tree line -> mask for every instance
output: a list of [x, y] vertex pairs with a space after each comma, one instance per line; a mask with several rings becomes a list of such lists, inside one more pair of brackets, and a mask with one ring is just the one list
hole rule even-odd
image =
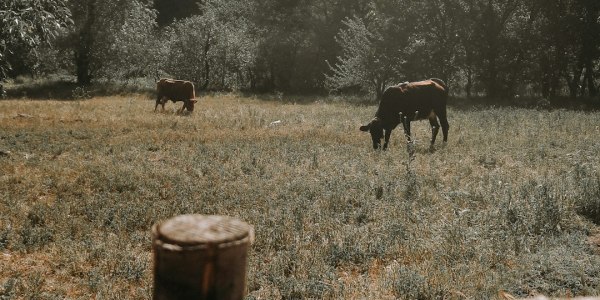
[[446, 81], [454, 94], [468, 97], [483, 96], [492, 98], [526, 96], [547, 97], [597, 97], [600, 74], [600, 1], [594, 0], [240, 0], [111, 0], [5, 0], [0, 3], [0, 81], [22, 75], [72, 74], [82, 86], [103, 79], [118, 80], [143, 77], [155, 78], [170, 77], [191, 80], [202, 90], [241, 90], [254, 92], [321, 93], [357, 93], [379, 95], [386, 86], [400, 82], [436, 77]]

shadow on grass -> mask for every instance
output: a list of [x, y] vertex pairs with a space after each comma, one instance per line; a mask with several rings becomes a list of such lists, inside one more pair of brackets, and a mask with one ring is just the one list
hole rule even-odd
[[275, 102], [285, 104], [293, 104], [306, 105], [316, 103], [347, 103], [359, 106], [377, 105], [377, 101], [368, 96], [358, 95], [330, 95], [326, 93], [314, 93], [302, 95], [300, 94], [288, 94], [280, 92], [270, 93], [255, 93], [244, 91], [240, 96], [246, 97], [250, 97], [267, 102]]
[[[138, 94], [146, 95], [150, 99], [155, 96], [155, 80], [144, 78], [118, 81], [108, 80], [100, 80], [90, 85], [82, 86], [77, 84], [73, 78], [67, 77], [58, 77], [51, 79], [20, 79], [4, 85], [7, 99], [60, 100], [85, 100], [93, 97]], [[453, 109], [463, 111], [477, 110], [495, 108], [523, 108], [545, 110], [562, 109], [584, 111], [600, 111], [600, 97], [584, 97], [580, 98], [558, 97], [545, 99], [537, 97], [505, 98], [497, 98], [475, 97], [471, 98], [451, 97], [448, 101], [448, 106]], [[240, 96], [258, 99], [262, 101], [289, 104], [337, 103], [346, 103], [357, 106], [376, 106], [378, 102], [372, 96], [358, 94], [352, 95], [329, 95], [325, 93], [313, 93], [304, 95], [298, 94], [287, 94], [282, 92], [264, 93], [255, 93], [248, 91], [241, 91]], [[220, 92], [208, 91], [197, 91], [197, 97]]]
[[[557, 97], [546, 99], [538, 97], [502, 98], [472, 97], [473, 98], [455, 97], [449, 97], [447, 106], [455, 110], [466, 111], [496, 108], [521, 108], [543, 110], [549, 110], [560, 109], [584, 111], [600, 111], [600, 98], [583, 97], [574, 99], [569, 97]], [[290, 104], [334, 103], [346, 103], [358, 106], [376, 106], [378, 101], [370, 96], [366, 95], [339, 95], [317, 94], [303, 95], [279, 93], [262, 93], [258, 94], [249, 92], [245, 92], [241, 94], [244, 97], [252, 97], [262, 101]]]
[[600, 111], [600, 98], [583, 97], [581, 98], [559, 97], [549, 98], [530, 97], [514, 98], [498, 99], [481, 97], [465, 98], [451, 97], [448, 101], [448, 106], [456, 110], [467, 111], [494, 108], [522, 108], [542, 110], [549, 110], [560, 109], [584, 111]]
[[32, 100], [64, 100], [64, 101], [89, 99], [93, 97], [135, 94], [141, 94], [146, 95], [150, 98], [154, 97], [154, 93], [155, 89], [154, 85], [146, 81], [135, 80], [119, 82], [113, 81], [106, 81], [98, 82], [88, 85], [78, 85], [74, 80], [58, 79], [49, 80], [45, 79], [43, 80], [22, 80], [4, 85], [7, 100], [27, 99]]

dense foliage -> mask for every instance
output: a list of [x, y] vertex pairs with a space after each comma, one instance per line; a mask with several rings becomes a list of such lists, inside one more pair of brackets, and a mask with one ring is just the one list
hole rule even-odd
[[[328, 1], [306, 0], [196, 0], [163, 1], [137, 0], [102, 1], [98, 0], [58, 0], [28, 1], [37, 4], [26, 7], [13, 0], [0, 3], [0, 34], [3, 38], [0, 44], [0, 70], [9, 70], [8, 53], [19, 53], [10, 60], [20, 62], [10, 75], [66, 72], [76, 76], [81, 85], [100, 79], [154, 78], [170, 76], [194, 81], [201, 89], [220, 90], [279, 91], [303, 94], [318, 92], [358, 92], [378, 95], [387, 84], [438, 76], [449, 83], [455, 95], [499, 97], [536, 96], [550, 97], [561, 96], [597, 96], [600, 70], [600, 3], [596, 0], [440, 0], [426, 1], [404, 0], [338, 0]], [[44, 60], [28, 54], [43, 46]], [[27, 24], [36, 30], [17, 28], [17, 24]], [[39, 41], [54, 40], [52, 48]], [[40, 16], [21, 20], [26, 13]]]
[[48, 42], [60, 34], [65, 27], [71, 24], [70, 13], [66, 6], [66, 0], [5, 0], [0, 3], [0, 82], [8, 76], [15, 75], [10, 71], [17, 70], [24, 72], [34, 72], [38, 66], [39, 59], [39, 54], [37, 50], [41, 45]]

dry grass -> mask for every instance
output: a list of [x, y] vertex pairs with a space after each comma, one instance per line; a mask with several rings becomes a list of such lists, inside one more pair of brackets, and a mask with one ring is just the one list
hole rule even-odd
[[373, 152], [367, 135], [357, 129], [372, 116], [376, 108], [326, 101], [307, 104], [280, 103], [227, 95], [203, 97], [192, 116], [175, 116], [173, 103], [167, 104], [168, 113], [153, 113], [154, 102], [142, 96], [99, 97], [84, 101], [0, 101], [0, 299], [149, 299], [152, 293], [150, 230], [152, 223], [183, 213], [223, 214], [241, 218], [255, 226], [256, 239], [249, 258], [248, 299], [370, 299], [495, 298], [502, 292], [520, 297], [542, 293], [553, 296], [600, 295], [600, 256], [587, 242], [600, 219], [600, 114], [571, 111], [542, 111], [504, 108], [469, 110], [450, 109], [450, 141], [445, 148], [438, 143], [435, 153], [428, 152], [429, 129], [427, 122], [415, 123], [416, 155], [410, 165], [400, 131], [394, 133], [389, 152]]

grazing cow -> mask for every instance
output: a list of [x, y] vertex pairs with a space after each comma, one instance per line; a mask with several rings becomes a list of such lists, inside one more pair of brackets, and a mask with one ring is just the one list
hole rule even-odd
[[183, 101], [183, 107], [177, 112], [179, 113], [183, 112], [184, 108], [191, 112], [194, 110], [194, 105], [197, 101], [195, 98], [195, 92], [193, 83], [188, 81], [180, 80], [166, 79], [162, 79], [157, 82], [157, 97], [154, 112], [160, 103], [162, 105], [162, 109], [164, 112], [164, 107], [166, 103], [169, 100], [173, 101], [174, 103], [178, 101]]
[[374, 149], [379, 149], [381, 146], [381, 139], [384, 138], [383, 150], [387, 149], [391, 132], [399, 123], [403, 124], [405, 134], [409, 142], [411, 141], [410, 124], [411, 121], [429, 119], [432, 129], [431, 148], [432, 150], [440, 127], [438, 120], [441, 124], [444, 142], [446, 142], [448, 133], [449, 125], [447, 120], [446, 107], [448, 92], [448, 88], [442, 80], [433, 78], [431, 79], [417, 82], [403, 83], [393, 86], [387, 88], [384, 92], [374, 119], [368, 124], [360, 127], [361, 131], [370, 132]]

